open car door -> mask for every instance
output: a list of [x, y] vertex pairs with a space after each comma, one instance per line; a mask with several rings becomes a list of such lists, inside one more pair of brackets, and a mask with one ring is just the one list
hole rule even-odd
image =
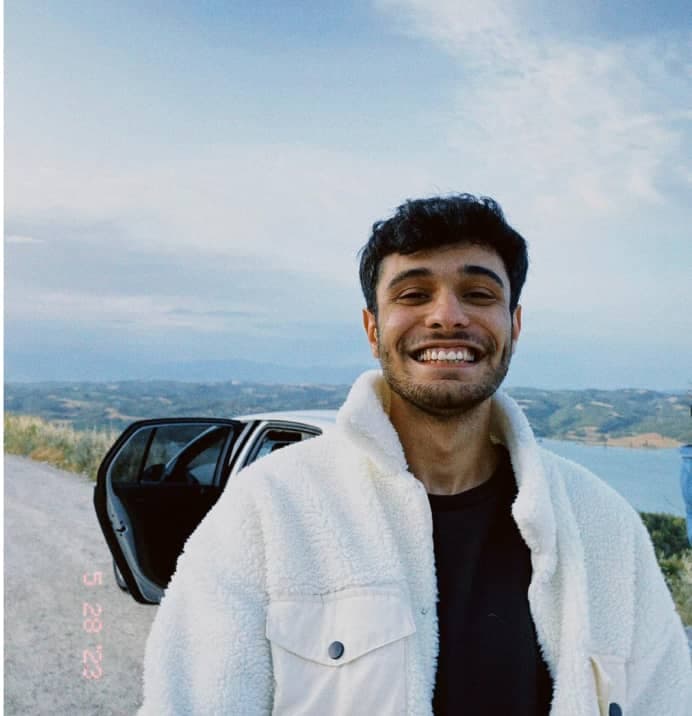
[[175, 569], [177, 559], [187, 539], [221, 494], [228, 476], [231, 455], [246, 427], [245, 423], [231, 420], [191, 418], [166, 419], [138, 421], [127, 428], [106, 455], [99, 469], [94, 495], [94, 502], [99, 521], [115, 562], [132, 596], [140, 603], [158, 603]]

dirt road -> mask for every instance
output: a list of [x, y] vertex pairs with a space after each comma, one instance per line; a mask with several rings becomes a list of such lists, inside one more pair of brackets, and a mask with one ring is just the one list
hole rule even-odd
[[145, 640], [157, 608], [140, 605], [117, 588], [112, 574], [111, 559], [92, 506], [93, 483], [85, 478], [19, 457], [5, 456], [5, 681], [4, 698], [5, 714], [129, 715], [135, 712], [141, 702], [141, 674]]

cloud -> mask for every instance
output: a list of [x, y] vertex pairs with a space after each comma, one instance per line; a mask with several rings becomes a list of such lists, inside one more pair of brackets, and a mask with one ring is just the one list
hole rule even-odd
[[181, 299], [178, 295], [144, 294], [131, 294], [127, 295], [103, 294], [96, 300], [91, 292], [69, 289], [62, 291], [48, 291], [32, 292], [26, 296], [26, 300], [14, 301], [7, 312], [8, 318], [15, 322], [37, 325], [48, 322], [58, 323], [67, 322], [91, 331], [96, 326], [109, 330], [114, 338], [120, 334], [124, 340], [127, 335], [147, 335], [153, 337], [184, 332], [187, 343], [194, 343], [195, 337], [201, 334], [233, 335], [242, 331], [244, 336], [262, 335], [272, 330], [280, 333], [281, 328], [269, 320], [261, 308], [255, 313], [249, 305], [247, 311], [207, 310], [210, 302], [205, 296], [186, 296], [185, 300], [192, 308], [182, 310], [174, 305]]
[[307, 270], [293, 270], [280, 265], [274, 260], [224, 254], [192, 247], [134, 246], [121, 238], [127, 229], [117, 222], [89, 223], [51, 221], [45, 222], [24, 222], [23, 230], [43, 239], [41, 252], [27, 252], [14, 244], [6, 248], [6, 315], [14, 320], [72, 320], [76, 322], [100, 321], [111, 324], [128, 324], [138, 330], [189, 329], [193, 332], [264, 331], [288, 332], [287, 324], [301, 322], [308, 325], [317, 321], [358, 321], [360, 302], [354, 270], [348, 286]]
[[166, 311], [167, 315], [176, 316], [197, 317], [201, 316], [219, 318], [253, 318], [257, 315], [248, 311], [216, 310], [206, 310], [202, 311], [185, 308], [176, 307]]
[[451, 142], [465, 161], [463, 170], [481, 185], [504, 183], [508, 192], [521, 193], [542, 216], [558, 216], [566, 203], [594, 215], [626, 214], [633, 205], [657, 206], [668, 202], [671, 184], [682, 185], [688, 175], [683, 148], [689, 145], [691, 115], [683, 97], [689, 96], [690, 67], [687, 59], [690, 34], [622, 38], [617, 40], [559, 37], [541, 22], [538, 4], [467, 0], [379, 0], [378, 7], [394, 18], [402, 31], [432, 41], [456, 59], [461, 70]]
[[72, 156], [70, 160], [46, 167], [46, 158], [23, 155], [8, 158], [7, 217], [17, 225], [30, 221], [51, 224], [79, 223], [93, 228], [117, 222], [119, 249], [154, 251], [164, 246], [167, 252], [213, 253], [223, 258], [258, 257], [258, 263], [316, 273], [344, 283], [352, 283], [357, 274], [355, 257], [358, 249], [366, 242], [370, 225], [400, 203], [404, 197], [432, 192], [434, 185], [431, 173], [403, 162], [394, 163], [343, 150], [290, 144], [229, 145], [175, 149], [167, 161], [133, 160], [125, 166], [95, 166], [88, 157]]
[[5, 237], [6, 244], [15, 244], [19, 245], [30, 244], [38, 244], [43, 243], [43, 240], [31, 236], [14, 234], [10, 234]]
[[[113, 99], [98, 82], [84, 93], [79, 83], [69, 85], [72, 101], [45, 126], [17, 91], [6, 154], [6, 308], [16, 342], [45, 340], [47, 326], [53, 326], [56, 342], [72, 336], [81, 348], [99, 328], [117, 350], [147, 345], [155, 353], [223, 355], [233, 350], [309, 354], [335, 361], [361, 342], [356, 251], [366, 240], [371, 222], [384, 217], [405, 198], [447, 191], [469, 191], [497, 196], [511, 221], [529, 240], [532, 265], [524, 298], [524, 347], [539, 336], [576, 355], [591, 355], [584, 338], [596, 336], [609, 351], [625, 338], [643, 338], [663, 354], [687, 356], [691, 347], [688, 227], [692, 217], [687, 205], [692, 176], [684, 161], [692, 148], [691, 113], [682, 100], [691, 94], [687, 39], [680, 30], [662, 34], [593, 32], [596, 0], [572, 6], [579, 34], [556, 24], [554, 3], [547, 1], [379, 0], [378, 7], [413, 43], [379, 37], [366, 49], [367, 34], [358, 39], [356, 53], [366, 59], [395, 45], [398, 52], [385, 93], [374, 93], [359, 107], [369, 133], [352, 129], [329, 101], [299, 107], [313, 118], [300, 132], [280, 131], [295, 119], [293, 92], [253, 83], [250, 68], [234, 64], [248, 91], [237, 97], [230, 86], [197, 82], [208, 75], [203, 64], [186, 68], [206, 100], [207, 86], [214, 86], [214, 106], [168, 96], [166, 110], [176, 122], [157, 115], [154, 105], [130, 102], [136, 121], [123, 132], [120, 114], [114, 124], [102, 113]], [[612, 362], [625, 364], [639, 353], [627, 347]], [[340, 60], [353, 81], [351, 44]], [[93, 104], [92, 125], [84, 125], [79, 109]], [[254, 95], [269, 112], [257, 115], [251, 106]], [[23, 66], [16, 87], [30, 91]], [[121, 96], [139, 97], [136, 89], [124, 83]], [[327, 76], [319, 63], [312, 70], [325, 84]], [[613, 10], [614, 25], [627, 23]], [[646, 370], [663, 370], [651, 359]]]

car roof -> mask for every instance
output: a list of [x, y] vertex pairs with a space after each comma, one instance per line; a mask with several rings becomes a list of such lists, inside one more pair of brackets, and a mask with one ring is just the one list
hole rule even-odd
[[294, 411], [276, 411], [235, 416], [235, 419], [247, 422], [254, 421], [286, 421], [305, 424], [317, 427], [322, 430], [331, 428], [335, 425], [337, 410], [296, 410]]

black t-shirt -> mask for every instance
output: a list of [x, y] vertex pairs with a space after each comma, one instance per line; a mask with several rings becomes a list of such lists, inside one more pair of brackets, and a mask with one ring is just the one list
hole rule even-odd
[[429, 495], [432, 512], [435, 556], [439, 596], [438, 607], [440, 645], [433, 705], [436, 716], [462, 715], [467, 716], [542, 716], [550, 711], [552, 681], [540, 653], [528, 603], [527, 592], [532, 573], [529, 550], [521, 536], [511, 514], [511, 505], [516, 495], [516, 485], [508, 453], [503, 450], [503, 458], [493, 476], [483, 484], [456, 495]]

